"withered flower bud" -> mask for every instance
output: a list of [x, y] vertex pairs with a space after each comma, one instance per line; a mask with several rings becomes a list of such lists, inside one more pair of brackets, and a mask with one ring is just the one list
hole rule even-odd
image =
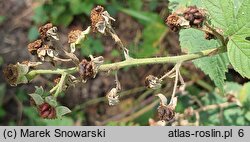
[[159, 89], [161, 86], [161, 80], [156, 77], [152, 75], [150, 75], [146, 77], [145, 82], [146, 87], [153, 89]]
[[38, 106], [38, 108], [39, 114], [41, 118], [48, 119], [55, 119], [56, 117], [56, 112], [55, 108], [51, 106], [47, 103], [44, 103]]
[[38, 49], [42, 47], [42, 40], [38, 39], [40, 40], [37, 40], [33, 42], [28, 44], [28, 51], [33, 55], [35, 55], [36, 54]]
[[75, 43], [80, 36], [82, 32], [83, 31], [77, 30], [73, 30], [69, 32], [71, 33], [68, 34], [68, 43]]
[[70, 49], [72, 54], [75, 50], [75, 46], [80, 43], [80, 41], [85, 39], [87, 34], [89, 34], [91, 28], [89, 26], [85, 31], [75, 30], [71, 31], [68, 35], [68, 42], [70, 45]]
[[47, 35], [47, 31], [53, 27], [52, 23], [48, 23], [44, 25], [39, 28], [39, 32], [42, 39], [46, 39]]
[[166, 18], [165, 22], [172, 31], [177, 32], [183, 27], [183, 28], [190, 27], [189, 22], [190, 21], [188, 21], [182, 17], [177, 15], [178, 14], [172, 13], [174, 14], [169, 15], [167, 19]]
[[117, 88], [112, 88], [108, 94], [106, 96], [108, 100], [109, 104], [109, 105], [114, 106], [112, 105], [117, 105], [119, 102], [119, 97]]
[[25, 64], [22, 64], [18, 63], [14, 65], [12, 64], [10, 64], [3, 69], [3, 73], [6, 80], [11, 86], [16, 86], [18, 84], [24, 83], [28, 83], [28, 80], [26, 76], [24, 76], [28, 73], [29, 69], [29, 66]]
[[180, 26], [178, 22], [180, 18], [179, 16], [175, 14], [172, 14], [168, 16], [168, 17], [165, 21], [166, 23], [172, 31], [176, 32], [180, 30]]
[[212, 34], [208, 32], [205, 32], [205, 39], [207, 40], [216, 39], [215, 35]]
[[55, 27], [53, 27], [52, 23], [49, 23], [45, 24], [46, 25], [40, 27], [39, 30], [39, 34], [40, 32], [41, 39], [47, 41], [45, 40], [50, 40], [52, 38], [56, 40], [60, 40], [58, 38], [57, 32], [57, 28]]
[[189, 6], [185, 11], [183, 14], [183, 15], [186, 20], [190, 21], [190, 26], [197, 27], [195, 28], [200, 28], [202, 25], [205, 18], [204, 13], [201, 9], [199, 9], [195, 6]]
[[79, 65], [79, 71], [80, 75], [85, 81], [90, 78], [95, 78], [95, 77], [98, 72], [98, 70], [101, 64], [103, 64], [104, 60], [104, 58], [102, 56], [96, 57], [95, 58], [91, 55], [90, 54], [91, 61], [87, 61], [86, 59], [83, 59]]
[[177, 104], [177, 97], [175, 97], [171, 100], [169, 104], [167, 104], [167, 98], [162, 94], [158, 94], [157, 96], [159, 97], [161, 102], [160, 101], [160, 106], [158, 108], [158, 116], [160, 120], [166, 121], [170, 121], [174, 118], [175, 114], [175, 108]]
[[158, 108], [158, 116], [160, 120], [169, 121], [170, 121], [174, 118], [175, 114], [175, 113], [174, 109], [170, 106], [160, 105]]
[[111, 28], [111, 24], [110, 20], [115, 21], [115, 19], [111, 17], [109, 13], [106, 11], [104, 11], [104, 8], [100, 6], [95, 7], [97, 8], [92, 9], [91, 14], [91, 19], [92, 25], [91, 23], [92, 31], [95, 32], [97, 31], [103, 34], [105, 33], [106, 29], [107, 28]]
[[85, 59], [83, 59], [79, 65], [79, 70], [80, 76], [84, 79], [82, 80], [86, 80], [90, 78], [93, 78], [95, 75], [93, 62], [89, 61], [88, 61]]
[[95, 8], [91, 10], [91, 16], [90, 14], [91, 21], [91, 25], [93, 32], [96, 32], [96, 24], [101, 21], [104, 21], [104, 19], [102, 15], [102, 13], [104, 10], [105, 9], [101, 6], [99, 6], [95, 7]]

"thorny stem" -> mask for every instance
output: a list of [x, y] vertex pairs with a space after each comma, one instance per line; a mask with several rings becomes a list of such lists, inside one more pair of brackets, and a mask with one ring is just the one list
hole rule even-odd
[[213, 28], [206, 22], [205, 21], [205, 26], [210, 30], [212, 31], [212, 35], [213, 34], [221, 41], [224, 46], [226, 46], [226, 42], [224, 38], [220, 33], [216, 31], [217, 30]]
[[[114, 63], [106, 64], [100, 66], [99, 71], [107, 71], [118, 70], [121, 68], [132, 66], [146, 65], [151, 64], [158, 64], [171, 63], [175, 63], [187, 61], [196, 59], [201, 58], [207, 56], [215, 55], [216, 54], [224, 52], [222, 51], [218, 51], [218, 48], [215, 48], [211, 49], [198, 52], [185, 55], [176, 56], [170, 57], [160, 57], [150, 58], [132, 59]], [[29, 80], [33, 79], [36, 75], [43, 74], [61, 74], [65, 73], [70, 74], [76, 73], [79, 70], [78, 67], [73, 67], [71, 68], [64, 69], [46, 70], [42, 70], [44, 69], [38, 70], [33, 70], [29, 72], [26, 76]]]

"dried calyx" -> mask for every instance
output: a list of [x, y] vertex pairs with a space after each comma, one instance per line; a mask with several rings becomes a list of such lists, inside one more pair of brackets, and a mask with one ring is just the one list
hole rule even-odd
[[44, 25], [39, 28], [39, 32], [40, 36], [43, 41], [48, 41], [53, 39], [55, 40], [59, 40], [57, 32], [57, 27], [55, 27], [51, 24], [53, 23], [48, 23]]
[[162, 80], [161, 80], [156, 77], [152, 75], [148, 75], [145, 80], [145, 86], [148, 88], [155, 89], [159, 89], [160, 88], [162, 84], [161, 85]]
[[80, 41], [85, 39], [87, 34], [89, 34], [90, 30], [90, 27], [88, 27], [85, 31], [77, 30], [72, 30], [68, 35], [68, 42], [70, 45], [70, 51], [71, 53], [75, 52], [75, 46], [80, 43]]
[[15, 64], [10, 64], [3, 69], [3, 73], [6, 80], [10, 85], [15, 86], [18, 84], [24, 83], [28, 83], [29, 79], [26, 76], [29, 71], [30, 67], [34, 67], [41, 64], [40, 62], [32, 62], [27, 61], [20, 63], [18, 61], [18, 63], [14, 65]]
[[201, 28], [205, 19], [205, 12], [203, 10], [199, 9], [195, 6], [191, 6], [186, 9], [185, 9], [183, 13], [181, 14], [174, 13], [168, 16], [168, 17], [165, 21], [166, 23], [172, 31], [177, 32], [182, 28], [191, 28], [189, 27]]
[[58, 52], [55, 49], [49, 42], [50, 41], [54, 39], [54, 40], [58, 40], [57, 29], [56, 27], [52, 27], [54, 26], [50, 23], [49, 23], [45, 25], [40, 27], [39, 30], [40, 35], [41, 39], [39, 39], [29, 44], [28, 45], [28, 50], [32, 55], [36, 55], [37, 56], [43, 61], [45, 61], [47, 58], [47, 61], [51, 61], [51, 58], [58, 56]]
[[91, 60], [89, 61], [85, 59], [82, 60], [79, 65], [79, 72], [81, 77], [84, 82], [85, 82], [89, 79], [91, 78], [95, 78], [95, 77], [98, 72], [98, 68], [99, 70], [100, 65], [102, 65], [104, 61], [104, 58], [101, 56], [95, 58], [92, 56], [90, 56]]
[[94, 33], [95, 32], [97, 31], [103, 34], [106, 32], [106, 28], [111, 28], [111, 20], [114, 21], [115, 21], [115, 19], [111, 17], [109, 13], [106, 11], [103, 10], [105, 9], [101, 6], [99, 6], [95, 7], [95, 8], [91, 10], [91, 24], [92, 22], [91, 26]]
[[175, 109], [177, 102], [177, 97], [174, 97], [173, 100], [172, 99], [168, 105], [167, 102], [167, 98], [162, 94], [158, 94], [157, 96], [159, 97], [161, 102], [160, 103], [160, 104], [158, 108], [158, 115], [159, 119], [163, 121], [168, 121], [166, 122], [173, 120], [175, 116]]
[[116, 105], [120, 102], [119, 99], [120, 96], [119, 93], [121, 90], [121, 85], [118, 79], [118, 76], [116, 71], [115, 75], [115, 79], [116, 87], [112, 88], [107, 94], [106, 96], [108, 100], [109, 104], [109, 105], [114, 106], [112, 105]]

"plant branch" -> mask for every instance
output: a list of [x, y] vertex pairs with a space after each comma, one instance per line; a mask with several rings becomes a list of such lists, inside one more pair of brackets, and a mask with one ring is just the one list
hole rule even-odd
[[[158, 64], [171, 63], [175, 63], [187, 61], [196, 59], [217, 54], [222, 52], [224, 51], [218, 51], [219, 48], [212, 48], [214, 49], [210, 49], [194, 53], [192, 53], [185, 55], [176, 56], [168, 57], [163, 57], [147, 58], [135, 59], [131, 58], [130, 60], [127, 60], [119, 62], [107, 64], [104, 64], [100, 66], [99, 71], [107, 71], [118, 70], [122, 68], [132, 66], [136, 66], [152, 64]], [[78, 67], [74, 67], [66, 69], [46, 70], [33, 70], [31, 71], [26, 75], [29, 80], [33, 79], [36, 75], [41, 74], [61, 74], [65, 73], [70, 74], [76, 73], [78, 71]]]
[[65, 80], [65, 79], [67, 75], [67, 73], [63, 73], [61, 76], [61, 78], [58, 84], [58, 86], [54, 95], [54, 97], [57, 97], [58, 95], [62, 90]]

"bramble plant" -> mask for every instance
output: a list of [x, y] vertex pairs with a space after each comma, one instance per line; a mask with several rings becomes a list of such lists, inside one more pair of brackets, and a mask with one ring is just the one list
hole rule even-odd
[[[178, 120], [180, 124], [186, 122], [186, 117], [195, 115], [196, 119], [195, 125], [199, 125], [199, 112], [212, 109], [227, 107], [234, 104], [240, 107], [247, 103], [246, 96], [236, 96], [232, 95], [228, 98], [228, 102], [217, 105], [209, 105], [197, 110], [190, 108], [186, 109], [183, 114], [176, 114], [175, 111], [178, 100], [175, 92], [183, 92], [186, 86], [180, 72], [180, 68], [185, 61], [193, 60], [195, 66], [199, 68], [213, 80], [215, 84], [219, 89], [221, 94], [225, 94], [224, 82], [229, 64], [240, 74], [244, 77], [250, 78], [249, 66], [250, 64], [250, 54], [249, 50], [250, 46], [250, 25], [247, 18], [250, 14], [250, 0], [235, 1], [219, 0], [202, 0], [202, 5], [196, 6], [181, 7], [177, 9], [170, 15], [166, 18], [165, 23], [172, 31], [180, 33], [180, 44], [182, 49], [187, 49], [188, 53], [185, 55], [166, 57], [144, 58], [134, 58], [130, 56], [129, 51], [124, 45], [113, 28], [111, 23], [116, 21], [102, 6], [98, 6], [91, 10], [90, 17], [92, 24], [83, 31], [77, 30], [71, 31], [68, 35], [69, 48], [59, 46], [60, 41], [57, 32], [57, 28], [50, 23], [45, 24], [39, 28], [40, 39], [33, 42], [28, 45], [28, 50], [32, 55], [36, 56], [39, 62], [24, 61], [20, 63], [7, 65], [3, 71], [7, 82], [13, 86], [20, 84], [31, 82], [37, 76], [43, 74], [56, 74], [61, 76], [55, 80], [56, 85], [48, 91], [44, 91], [43, 87], [36, 87], [36, 92], [29, 94], [32, 103], [36, 106], [39, 113], [40, 117], [48, 119], [60, 118], [64, 115], [72, 111], [65, 106], [58, 106], [57, 97], [69, 87], [73, 87], [79, 83], [85, 83], [96, 76], [100, 72], [114, 72], [116, 85], [106, 94], [109, 105], [115, 105], [119, 104], [120, 93], [122, 86], [117, 75], [120, 69], [130, 66], [136, 66], [152, 64], [164, 64], [168, 63], [176, 65], [171, 70], [159, 77], [152, 75], [148, 75], [145, 79], [145, 86], [151, 89], [160, 89], [165, 78], [175, 78], [174, 85], [170, 101], [167, 100], [166, 96], [160, 93], [156, 95], [160, 100], [160, 104], [158, 110], [159, 121], [150, 120], [150, 125], [161, 125]], [[80, 59], [75, 55], [76, 47], [85, 40], [90, 32], [99, 33], [103, 35], [110, 36], [124, 55], [124, 61], [104, 64], [105, 59], [101, 56], [96, 57], [93, 55], [89, 55], [89, 59]], [[45, 62], [50, 62], [54, 67], [58, 63], [72, 62], [72, 67], [68, 68], [46, 69], [36, 69]]]

